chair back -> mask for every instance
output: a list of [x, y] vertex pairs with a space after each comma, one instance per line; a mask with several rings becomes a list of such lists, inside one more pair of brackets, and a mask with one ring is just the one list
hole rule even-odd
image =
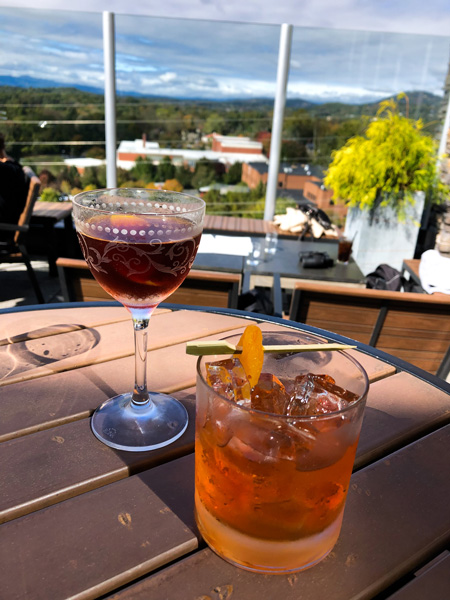
[[[29, 180], [29, 184], [27, 198], [25, 206], [19, 218], [18, 223], [19, 226], [28, 226], [32, 215], [34, 206], [39, 194], [41, 183], [40, 179], [36, 175], [32, 174]], [[16, 231], [14, 235], [14, 243], [18, 243], [20, 239], [25, 233], [22, 231]]]
[[[167, 300], [167, 302], [197, 306], [207, 306], [237, 308], [237, 303], [241, 278], [241, 274], [215, 272], [209, 271], [191, 270], [184, 282]], [[86, 262], [81, 259], [59, 258], [56, 262], [63, 296], [66, 301], [80, 301], [113, 300], [111, 296], [100, 286], [92, 275]]]
[[293, 295], [290, 312], [290, 319], [333, 332], [372, 346], [393, 355], [440, 377], [446, 378], [450, 371], [450, 297], [443, 294], [432, 295], [416, 293], [398, 292], [303, 282], [296, 283]]

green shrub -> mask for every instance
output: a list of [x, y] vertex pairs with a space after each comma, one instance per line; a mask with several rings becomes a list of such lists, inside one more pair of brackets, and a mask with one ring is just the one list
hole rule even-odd
[[50, 202], [58, 202], [60, 197], [60, 193], [55, 188], [47, 187], [46, 186], [41, 193], [40, 198], [41, 201]]
[[433, 139], [422, 132], [423, 124], [421, 120], [414, 121], [399, 114], [397, 103], [391, 99], [380, 103], [376, 118], [367, 127], [364, 135], [351, 137], [342, 148], [332, 153], [332, 161], [329, 167], [324, 181], [325, 185], [333, 190], [335, 199], [347, 202], [350, 207], [357, 207], [363, 210], [374, 210], [379, 207], [390, 206], [394, 209], [400, 220], [404, 218], [406, 205], [414, 203], [414, 192], [423, 191], [429, 200], [438, 203], [443, 200], [449, 189], [439, 180], [437, 145]]

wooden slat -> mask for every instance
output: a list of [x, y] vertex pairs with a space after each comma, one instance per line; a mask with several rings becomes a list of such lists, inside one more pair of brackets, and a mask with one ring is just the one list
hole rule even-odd
[[[411, 327], [411, 319], [414, 319], [414, 327], [419, 330], [427, 331], [431, 330], [436, 331], [450, 333], [450, 307], [442, 307], [431, 305], [428, 307], [424, 304], [420, 313], [406, 310], [401, 310], [389, 309], [385, 321], [385, 327], [401, 328], [403, 327], [407, 329]], [[443, 316], [448, 318], [448, 320], [443, 320]], [[420, 294], [418, 296], [424, 296]]]
[[[15, 344], [11, 352], [8, 347], [0, 347], [0, 386], [44, 376], [90, 364], [111, 360], [134, 354], [134, 345], [131, 318], [128, 322], [124, 321], [103, 326], [94, 330], [90, 328], [49, 337], [37, 340]], [[226, 331], [234, 326], [229, 316], [220, 316], [209, 313], [189, 313], [185, 311], [176, 311], [172, 313], [164, 312], [152, 318], [149, 328], [149, 341], [148, 346], [150, 350], [160, 346], [176, 343], [214, 332]], [[237, 317], [234, 324], [237, 327], [241, 321]]]
[[355, 304], [351, 306], [340, 306], [336, 304], [317, 302], [311, 301], [308, 306], [308, 314], [307, 321], [320, 319], [329, 321], [331, 323], [351, 323], [366, 326], [373, 326], [376, 322], [378, 314], [378, 309], [373, 309]]
[[0, 472], [0, 482], [2, 493], [0, 500], [0, 523], [12, 520], [127, 477], [131, 473], [150, 468], [162, 462], [185, 455], [193, 450], [195, 411], [194, 396], [183, 393], [173, 394], [182, 400], [188, 411], [189, 423], [187, 432], [168, 447], [148, 452], [129, 452], [113, 451], [95, 438], [91, 431], [89, 420], [84, 419], [5, 442], [0, 445], [1, 463], [8, 466]]
[[[316, 600], [321, 597], [335, 600], [370, 599], [415, 568], [441, 547], [445, 540], [450, 541], [450, 513], [448, 509], [448, 496], [450, 492], [450, 479], [448, 475], [448, 459], [442, 448], [450, 445], [450, 425], [443, 429], [354, 474], [351, 481], [341, 534], [337, 544], [329, 556], [316, 566], [301, 573], [284, 576], [270, 577], [251, 573], [234, 567], [221, 559], [207, 548], [109, 597], [112, 600], [163, 600], [184, 600], [188, 598], [235, 598], [255, 599]], [[433, 489], [433, 494], [422, 493], [427, 489]]]
[[347, 337], [368, 345], [371, 339], [372, 329], [371, 327], [363, 326], [342, 324], [334, 322], [312, 319], [308, 319], [308, 325], [322, 329]]
[[439, 560], [433, 561], [433, 564], [425, 569], [421, 569], [421, 573], [416, 575], [413, 580], [397, 592], [389, 596], [389, 600], [443, 600], [450, 596], [450, 553], [446, 552], [444, 556]]
[[200, 290], [184, 289], [181, 287], [173, 293], [170, 298], [170, 302], [179, 304], [195, 306], [203, 306], [223, 308], [227, 308], [229, 304], [229, 299], [228, 292], [223, 292], [215, 290]]
[[436, 353], [427, 353], [419, 349], [415, 350], [401, 350], [390, 347], [384, 347], [380, 345], [376, 345], [379, 349], [408, 362], [430, 373], [435, 374], [443, 358], [443, 352], [436, 356]]
[[[413, 349], [417, 348], [426, 351], [431, 352], [435, 351], [439, 355], [446, 351], [450, 343], [450, 337], [446, 339], [444, 332], [433, 332], [433, 336], [431, 339], [429, 331], [425, 332], [415, 330], [411, 332], [411, 335], [403, 335], [393, 330], [384, 329], [378, 341], [377, 345], [381, 347], [401, 349]], [[404, 330], [398, 330], [401, 332]]]
[[33, 211], [33, 217], [40, 218], [40, 217], [51, 218], [55, 220], [55, 222], [63, 219], [70, 215], [72, 211], [72, 203], [70, 202], [53, 203], [40, 201], [36, 201]]
[[97, 282], [97, 281], [88, 277], [84, 278], [80, 278], [75, 282], [73, 282], [74, 288], [77, 289], [77, 300], [82, 301], [110, 300], [114, 300], [112, 296], [105, 291]]
[[[0, 441], [6, 440], [37, 431], [87, 417], [102, 403], [109, 398], [128, 390], [132, 389], [134, 373], [134, 355], [125, 358], [97, 363], [65, 372], [60, 372], [37, 379], [33, 378], [0, 388]], [[186, 355], [184, 340], [181, 343], [153, 350], [148, 354], [148, 386], [155, 391], [170, 392], [194, 386], [196, 377], [196, 357]], [[212, 322], [205, 318], [199, 327], [199, 321], [204, 313], [190, 314], [190, 320], [193, 328], [189, 337], [189, 326], [182, 321], [174, 322], [178, 327], [178, 339], [192, 339], [192, 331], [208, 333], [215, 339], [225, 337], [240, 325], [238, 331], [242, 331], [243, 321], [237, 318], [221, 317]], [[170, 339], [174, 335], [167, 324], [166, 338]], [[200, 339], [209, 339], [204, 334]]]
[[370, 387], [369, 395], [364, 417], [355, 466], [360, 467], [379, 459], [400, 446], [405, 445], [422, 436], [429, 431], [450, 423], [449, 397], [446, 393], [407, 373], [403, 372], [379, 381]]
[[[190, 469], [174, 469], [170, 462], [162, 468], [157, 468], [115, 483], [3, 525], [0, 530], [0, 562], [2, 569], [0, 580], [0, 597], [5, 600], [33, 599], [54, 600], [77, 597], [95, 598], [155, 569], [195, 549], [198, 543], [193, 531], [193, 514], [189, 516], [192, 523], [185, 524], [177, 515], [185, 519], [186, 498], [193, 496], [193, 480]], [[186, 462], [180, 459], [180, 467]]]
[[[192, 450], [194, 439], [193, 423], [194, 409], [192, 396], [185, 394], [184, 398], [191, 420], [187, 433], [169, 448], [149, 453], [131, 453], [111, 452], [92, 435], [86, 418], [51, 428], [55, 420], [41, 424], [40, 428], [51, 427], [35, 433], [0, 443], [0, 463], [8, 466], [0, 476], [0, 488], [8, 491], [0, 498], [0, 520], [9, 520], [127, 476], [129, 468], [138, 469], [146, 468], [165, 456], [183, 454]], [[83, 416], [89, 415], [95, 407], [107, 398], [124, 390], [112, 387], [117, 378], [121, 380], [127, 372], [131, 383], [133, 359], [129, 358], [97, 365], [94, 373], [90, 368], [85, 381], [82, 368], [77, 379], [75, 372], [60, 374], [59, 385], [66, 389], [66, 401], [62, 410], [85, 411]], [[185, 354], [184, 343], [154, 352], [154, 361], [150, 360], [150, 383], [155, 383], [155, 390], [170, 391], [194, 385], [196, 358]], [[56, 380], [56, 376], [42, 379], [45, 388], [35, 393], [52, 399], [46, 403], [61, 402], [61, 398], [49, 394], [48, 383]], [[24, 427], [18, 414], [10, 404], [10, 426]], [[94, 385], [86, 393], [86, 382], [91, 378]], [[34, 381], [27, 383], [31, 391]], [[381, 362], [371, 359], [375, 365]], [[28, 392], [22, 385], [23, 393]], [[40, 413], [42, 419], [46, 414]], [[16, 435], [24, 432], [19, 430]], [[10, 437], [15, 433], [10, 431]]]

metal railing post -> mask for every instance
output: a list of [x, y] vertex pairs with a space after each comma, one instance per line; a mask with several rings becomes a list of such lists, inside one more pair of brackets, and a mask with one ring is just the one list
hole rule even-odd
[[287, 84], [289, 72], [291, 48], [293, 25], [282, 24], [281, 28], [277, 75], [277, 83], [272, 126], [268, 176], [265, 205], [264, 220], [272, 220], [274, 215], [275, 209], [276, 196], [278, 185], [278, 176], [280, 161], [284, 112], [286, 97]]
[[115, 34], [114, 13], [103, 11], [103, 36], [105, 86], [104, 91], [105, 117], [106, 170], [107, 188], [113, 188], [117, 186], [116, 147], [116, 95], [115, 72]]

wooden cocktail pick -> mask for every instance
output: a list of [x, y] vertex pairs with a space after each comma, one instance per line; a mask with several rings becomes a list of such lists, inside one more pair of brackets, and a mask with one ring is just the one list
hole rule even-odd
[[[191, 355], [200, 356], [209, 355], [232, 354], [242, 351], [239, 347], [234, 345], [229, 342], [222, 340], [212, 341], [194, 341], [186, 343], [186, 353]], [[347, 345], [335, 343], [324, 343], [320, 344], [312, 344], [302, 345], [298, 344], [278, 345], [267, 345], [263, 347], [265, 353], [279, 353], [319, 351], [334, 351], [350, 349], [356, 349], [355, 345]]]

